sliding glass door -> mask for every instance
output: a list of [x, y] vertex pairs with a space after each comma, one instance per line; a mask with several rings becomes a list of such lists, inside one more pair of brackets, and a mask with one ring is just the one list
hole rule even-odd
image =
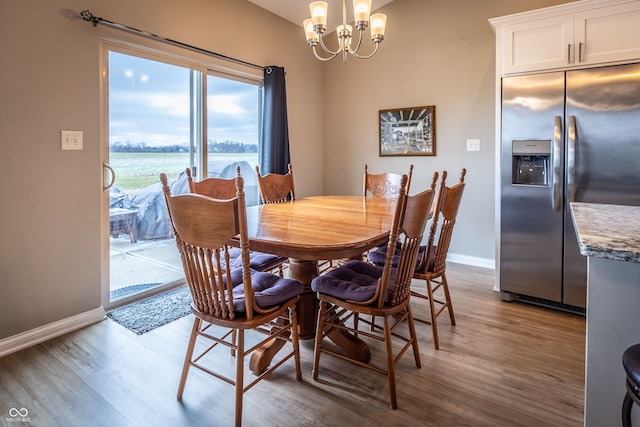
[[108, 194], [108, 258], [102, 263], [108, 265], [108, 284], [103, 287], [103, 304], [108, 310], [180, 285], [185, 281], [182, 266], [176, 248], [159, 178], [161, 172], [167, 173], [173, 194], [188, 192], [185, 170], [191, 168], [196, 179], [211, 177], [234, 178], [238, 166], [245, 180], [248, 204], [258, 204], [258, 194], [254, 168], [258, 161], [259, 122], [261, 114], [261, 81], [221, 73], [199, 64], [140, 50], [106, 44], [104, 51], [107, 67], [104, 103], [108, 149], [105, 149], [105, 190]]
[[199, 151], [197, 135], [199, 111], [194, 85], [200, 78], [198, 72], [185, 67], [115, 51], [108, 51], [109, 74], [108, 121], [109, 140], [108, 163], [114, 178], [109, 191], [109, 290], [107, 306], [121, 305], [137, 297], [151, 294], [163, 287], [169, 287], [183, 278], [182, 268], [172, 238], [172, 231], [159, 178], [161, 172], [166, 173], [174, 182], [186, 168], [195, 166]]

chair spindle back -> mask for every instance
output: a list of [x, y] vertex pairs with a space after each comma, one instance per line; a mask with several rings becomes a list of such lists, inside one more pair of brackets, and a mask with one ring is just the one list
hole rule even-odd
[[[446, 260], [458, 212], [465, 186], [464, 180], [466, 173], [466, 169], [462, 168], [459, 182], [451, 187], [446, 186], [447, 171], [443, 172], [438, 196], [434, 211], [433, 218], [428, 244], [428, 252], [425, 260], [433, 260], [433, 262], [425, 262], [422, 268], [423, 272], [428, 270], [434, 273], [443, 272], [446, 268]], [[440, 226], [440, 234], [435, 242], [436, 231]], [[442, 222], [438, 219], [442, 215]]]
[[435, 193], [434, 186], [414, 196], [407, 196], [406, 191], [407, 175], [403, 175], [397, 201], [397, 205], [386, 253], [386, 257], [383, 274], [381, 280], [381, 290], [378, 302], [379, 307], [383, 307], [393, 265], [393, 259], [398, 240], [401, 241], [401, 251], [399, 260], [395, 267], [395, 275], [390, 300], [390, 305], [396, 305], [410, 296], [410, 288], [412, 276], [416, 266], [419, 249], [424, 235]]
[[[243, 178], [239, 176], [235, 177], [236, 197], [224, 200], [215, 199], [197, 194], [171, 195], [166, 174], [161, 174], [161, 180], [178, 248], [182, 261], [185, 274], [193, 299], [193, 305], [199, 311], [215, 318], [233, 320], [238, 312], [245, 312], [248, 319], [253, 317], [255, 306], [249, 266], [249, 244], [247, 232], [246, 210]], [[243, 269], [234, 269], [230, 263], [229, 252], [229, 241], [235, 238], [239, 239], [242, 256]], [[244, 283], [244, 298], [240, 307], [234, 302], [233, 291], [234, 284]]]

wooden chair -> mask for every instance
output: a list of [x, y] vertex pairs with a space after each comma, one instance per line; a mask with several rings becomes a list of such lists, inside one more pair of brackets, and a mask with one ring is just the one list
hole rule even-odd
[[[187, 168], [186, 173], [191, 193], [198, 194], [221, 200], [228, 200], [236, 197], [236, 187], [235, 178], [226, 179], [224, 178], [207, 178], [196, 182], [193, 180], [191, 168]], [[280, 277], [284, 277], [284, 267], [288, 262], [288, 258], [272, 254], [268, 254], [254, 251], [250, 251], [250, 265], [253, 270], [271, 272], [277, 269]], [[235, 259], [231, 263], [235, 265], [241, 264], [241, 250], [238, 248], [230, 248], [230, 256]], [[238, 175], [241, 173], [239, 165], [236, 170]]]
[[[176, 398], [181, 401], [190, 367], [195, 367], [215, 377], [235, 386], [235, 425], [241, 426], [243, 394], [259, 381], [290, 358], [294, 357], [297, 380], [301, 380], [298, 337], [298, 325], [295, 307], [304, 288], [299, 281], [281, 278], [270, 273], [251, 271], [249, 263], [249, 243], [247, 231], [246, 206], [244, 197], [243, 178], [239, 175], [235, 180], [237, 195], [234, 199], [219, 200], [196, 194], [171, 195], [166, 176], [163, 172], [160, 177], [179, 252], [181, 257], [186, 278], [192, 297], [191, 310], [195, 317]], [[244, 358], [263, 345], [275, 341], [292, 343], [292, 351], [280, 356], [280, 360], [245, 386], [244, 371]], [[213, 367], [216, 349], [230, 348], [235, 358], [235, 378], [229, 377], [225, 372]], [[233, 268], [229, 255], [229, 241], [238, 240], [242, 253], [242, 268]], [[245, 331], [252, 329], [266, 333], [265, 339], [249, 348], [245, 348]], [[196, 341], [208, 340], [206, 346], [198, 345], [198, 354], [194, 356]], [[218, 367], [226, 364], [218, 360]], [[205, 404], [217, 404], [208, 400]]]
[[[272, 173], [262, 176], [258, 166], [255, 167], [261, 197], [263, 204], [280, 203], [295, 200], [295, 196], [294, 183], [291, 164], [288, 164], [288, 171], [286, 175]], [[332, 260], [319, 260], [319, 272], [323, 273], [334, 267]]]
[[258, 166], [255, 167], [261, 199], [264, 204], [279, 203], [289, 200], [295, 200], [295, 194], [293, 177], [291, 164], [289, 164], [287, 174], [278, 174], [272, 173], [262, 176]]
[[[465, 186], [464, 179], [467, 172], [463, 167], [459, 182], [450, 188], [445, 185], [447, 175], [446, 171], [442, 173], [442, 180], [434, 212], [434, 216], [427, 245], [427, 251], [422, 264], [414, 273], [413, 278], [426, 281], [426, 294], [413, 290], [411, 296], [429, 300], [429, 321], [417, 317], [416, 320], [427, 324], [431, 324], [435, 349], [439, 349], [439, 344], [437, 324], [437, 318], [445, 309], [448, 311], [451, 324], [455, 326], [455, 318], [446, 276], [446, 260], [458, 212]], [[443, 296], [434, 295], [440, 288], [442, 290]], [[439, 232], [437, 241], [435, 237], [437, 227]]]
[[[364, 170], [363, 191], [363, 195], [365, 198], [369, 194], [373, 197], [395, 199], [399, 196], [399, 192], [403, 174], [389, 173], [372, 174], [368, 173], [368, 167], [365, 163]], [[406, 189], [407, 194], [409, 193], [413, 169], [413, 165], [410, 164]]]
[[[389, 172], [377, 174], [372, 174], [368, 173], [368, 166], [366, 163], [364, 167], [363, 192], [363, 196], [366, 197], [370, 195], [373, 197], [395, 199], [399, 196], [399, 191], [403, 175]], [[409, 172], [407, 176], [406, 194], [409, 194], [411, 180], [412, 176], [413, 166], [412, 163], [409, 168]], [[370, 251], [363, 253], [363, 260], [366, 260]]]
[[[387, 375], [391, 407], [397, 410], [397, 402], [395, 378], [395, 365], [408, 349], [412, 348], [417, 369], [421, 367], [421, 362], [413, 317], [409, 303], [411, 278], [434, 196], [434, 191], [430, 189], [410, 198], [406, 193], [407, 176], [404, 174], [399, 188], [397, 204], [388, 245], [395, 249], [397, 242], [401, 242], [398, 267], [392, 268], [392, 249], [383, 268], [360, 260], [352, 260], [337, 268], [312, 280], [311, 287], [317, 294], [320, 302], [314, 354], [313, 379], [318, 380], [320, 356], [323, 352]], [[354, 339], [362, 337], [382, 341], [386, 350], [386, 367], [372, 362], [368, 352], [361, 354], [344, 354], [323, 345], [323, 339], [337, 329]], [[375, 316], [383, 319], [383, 327], [375, 325], [372, 331], [358, 330], [359, 318], [362, 323], [370, 323], [360, 315]], [[404, 346], [394, 354], [392, 336], [402, 342]], [[399, 326], [406, 320], [408, 328], [404, 333]]]
[[[464, 179], [467, 172], [463, 167], [459, 182], [450, 188], [446, 186], [447, 171], [442, 172], [440, 187], [436, 200], [427, 244], [420, 247], [417, 267], [412, 278], [426, 281], [426, 292], [419, 292], [414, 289], [411, 293], [413, 297], [425, 299], [429, 301], [429, 319], [415, 318], [416, 321], [431, 325], [435, 349], [439, 349], [439, 342], [437, 324], [437, 317], [446, 309], [449, 314], [451, 324], [455, 326], [455, 318], [446, 276], [446, 260], [457, 215], [465, 186]], [[368, 260], [375, 264], [380, 264], [386, 255], [386, 247], [369, 254]], [[443, 296], [434, 294], [441, 289]], [[438, 178], [436, 174], [434, 180]]]
[[[189, 188], [191, 193], [198, 194], [221, 200], [225, 200], [235, 198], [237, 192], [235, 178], [225, 179], [227, 178], [208, 178], [197, 181], [193, 180], [191, 168], [187, 168], [186, 172]], [[238, 166], [237, 170], [238, 174], [240, 169]]]

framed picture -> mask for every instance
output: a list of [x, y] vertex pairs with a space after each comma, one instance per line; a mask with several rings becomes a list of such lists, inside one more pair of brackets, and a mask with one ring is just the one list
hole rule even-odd
[[379, 131], [380, 139], [379, 156], [436, 156], [436, 133], [435, 106], [423, 106], [415, 107], [385, 110], [379, 110]]

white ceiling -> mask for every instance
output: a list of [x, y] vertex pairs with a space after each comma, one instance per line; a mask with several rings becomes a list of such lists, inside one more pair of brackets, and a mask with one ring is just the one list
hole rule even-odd
[[[248, 0], [251, 2], [269, 11], [302, 27], [302, 24], [305, 19], [310, 17], [309, 4], [312, 0]], [[325, 0], [328, 4], [328, 13], [327, 30], [332, 31], [336, 27], [342, 23], [342, 1], [338, 0]], [[371, 9], [375, 10], [393, 1], [394, 0], [373, 0]], [[347, 22], [353, 21], [353, 5], [351, 0], [347, 0]]]

